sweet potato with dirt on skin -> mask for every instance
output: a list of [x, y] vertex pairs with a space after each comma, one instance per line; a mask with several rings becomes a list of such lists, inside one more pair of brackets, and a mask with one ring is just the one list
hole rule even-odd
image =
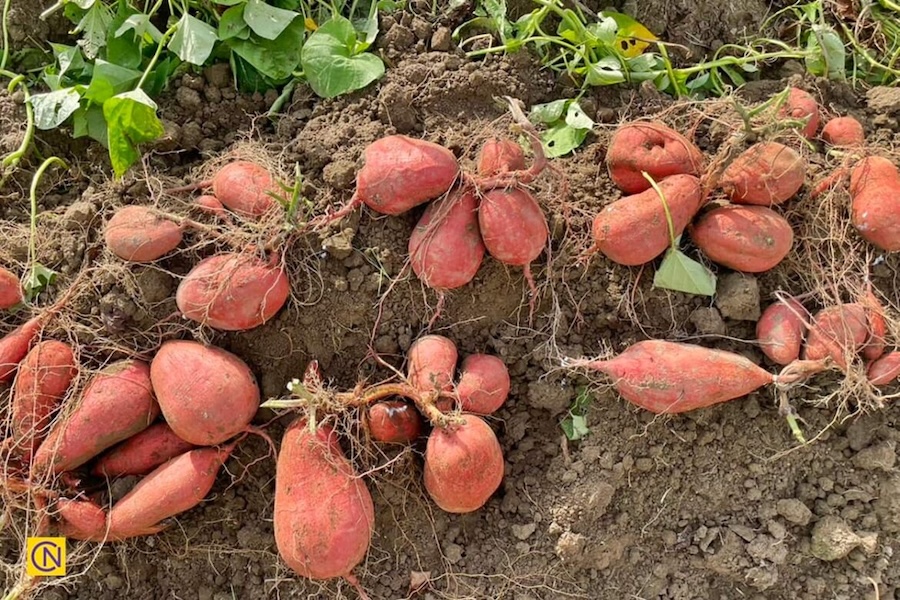
[[59, 533], [65, 537], [85, 541], [100, 541], [106, 537], [107, 529], [107, 513], [103, 508], [94, 502], [89, 500], [60, 498], [56, 503], [57, 516], [59, 520]]
[[34, 457], [32, 468], [32, 475], [48, 472], [56, 474], [76, 469], [109, 448], [149, 427], [160, 414], [160, 409], [154, 397], [150, 377], [150, 369], [147, 363], [135, 360], [122, 360], [108, 366], [92, 377], [73, 411], [54, 425], [50, 433], [38, 449]]
[[732, 269], [748, 273], [760, 273], [772, 269], [788, 255], [793, 244], [794, 235], [790, 223], [783, 217], [767, 207], [751, 205], [728, 205], [716, 208], [704, 214], [688, 228], [691, 238], [698, 248], [713, 262]]
[[657, 414], [676, 414], [707, 407], [745, 396], [759, 388], [774, 381], [774, 376], [742, 355], [692, 344], [655, 340], [647, 340], [633, 344], [620, 354], [608, 360], [591, 361], [587, 360], [569, 362], [571, 366], [582, 366], [604, 373], [610, 377], [614, 386], [622, 397], [636, 405]]
[[224, 206], [214, 195], [205, 194], [200, 196], [195, 200], [195, 204], [199, 207], [201, 211], [214, 216], [224, 216], [227, 214]]
[[725, 169], [719, 181], [721, 187], [734, 203], [770, 206], [781, 204], [794, 196], [804, 183], [807, 167], [805, 159], [793, 149], [778, 142], [756, 142], [741, 154]]
[[487, 177], [497, 175], [508, 172], [526, 169], [525, 155], [521, 146], [513, 140], [498, 138], [490, 138], [483, 143], [478, 158], [478, 174]]
[[243, 160], [236, 160], [225, 165], [217, 171], [212, 180], [213, 194], [220, 203], [239, 215], [247, 217], [259, 217], [278, 207], [279, 203], [275, 196], [283, 195], [271, 173], [264, 167], [254, 162]]
[[783, 302], [779, 301], [771, 304], [764, 310], [756, 326], [756, 336], [761, 350], [770, 360], [780, 365], [787, 365], [792, 362], [799, 359], [802, 348], [806, 330], [806, 322], [809, 318], [809, 314], [803, 305], [795, 298], [789, 298]]
[[410, 385], [421, 393], [429, 393], [438, 390], [445, 392], [452, 392], [454, 376], [458, 359], [458, 352], [454, 342], [443, 336], [432, 334], [418, 338], [414, 341], [407, 352], [407, 379]]
[[163, 343], [151, 362], [150, 373], [152, 385], [165, 420], [176, 434], [186, 441], [199, 446], [211, 446], [222, 443], [244, 430], [250, 423], [259, 408], [260, 391], [253, 374], [247, 364], [237, 356], [223, 349], [187, 340], [171, 340]]
[[877, 386], [887, 385], [897, 380], [900, 375], [900, 352], [894, 351], [882, 356], [878, 359], [870, 363], [867, 370], [867, 376], [871, 384]]
[[34, 317], [18, 327], [0, 339], [0, 382], [7, 382], [12, 379], [20, 363], [26, 356], [42, 328], [42, 322], [40, 317]]
[[21, 283], [18, 277], [6, 268], [0, 267], [0, 310], [7, 310], [19, 304], [23, 299]]
[[853, 355], [862, 349], [869, 335], [866, 311], [864, 305], [859, 303], [848, 303], [826, 307], [819, 311], [813, 318], [804, 349], [803, 358], [809, 360], [823, 359], [830, 356], [838, 366], [844, 368], [847, 364], [845, 353]]
[[66, 393], [78, 371], [72, 346], [54, 339], [37, 343], [27, 354], [20, 365], [14, 382], [11, 415], [12, 424], [10, 439], [14, 454], [21, 458], [23, 462], [28, 463], [48, 433], [53, 413]]
[[801, 135], [808, 139], [814, 138], [819, 125], [820, 120], [818, 103], [812, 95], [800, 88], [792, 87], [784, 104], [779, 112], [779, 117], [800, 120], [807, 119], [805, 124], [800, 131]]
[[429, 204], [410, 236], [408, 248], [412, 269], [418, 278], [429, 287], [437, 289], [454, 289], [469, 283], [474, 277], [482, 262], [485, 250], [478, 224], [478, 203], [473, 191], [458, 188], [448, 195]]
[[171, 252], [181, 244], [183, 237], [183, 227], [176, 223], [157, 214], [152, 208], [146, 206], [130, 205], [119, 208], [108, 221], [105, 228], [104, 237], [106, 245], [112, 253], [124, 260], [134, 262], [152, 262]]
[[[616, 263], [628, 266], [642, 265], [663, 254], [670, 245], [670, 234], [663, 201], [654, 188], [619, 199], [606, 206], [594, 219], [592, 229], [595, 248]], [[680, 174], [668, 177], [658, 183], [671, 216], [675, 237], [679, 236], [703, 204], [704, 198], [700, 180], [692, 175]]]
[[535, 199], [527, 190], [519, 188], [505, 189], [498, 188], [489, 191], [482, 196], [478, 210], [478, 219], [481, 235], [488, 253], [502, 263], [515, 266], [524, 266], [534, 261], [541, 253], [547, 244], [549, 229], [543, 212]]
[[504, 362], [498, 357], [485, 354], [473, 354], [466, 357], [461, 364], [459, 381], [457, 385], [457, 397], [462, 411], [472, 413], [486, 415], [491, 414], [501, 407], [508, 397], [510, 386], [510, 378], [508, 370]]
[[451, 151], [435, 143], [399, 135], [390, 135], [375, 141], [364, 149], [364, 164], [356, 179], [358, 198], [376, 212], [389, 215], [399, 215], [423, 203], [438, 197], [449, 191], [460, 172], [459, 164]]
[[195, 448], [197, 446], [178, 437], [166, 422], [158, 422], [115, 446], [98, 458], [90, 470], [93, 475], [113, 478], [131, 475], [144, 475], [171, 459]]
[[860, 160], [851, 171], [850, 184], [851, 206], [851, 221], [863, 239], [880, 249], [889, 252], [900, 251], [900, 173], [895, 165], [888, 159], [878, 156], [870, 156]]
[[266, 262], [251, 254], [224, 252], [201, 260], [183, 279], [176, 290], [176, 306], [186, 318], [222, 331], [244, 331], [260, 326], [274, 317], [285, 304], [290, 293], [290, 284], [283, 267], [272, 259]]
[[409, 443], [416, 440], [422, 433], [423, 423], [421, 415], [413, 405], [403, 400], [386, 400], [372, 405], [368, 408], [367, 415], [368, 426], [372, 437], [379, 442], [390, 443]]
[[356, 585], [352, 570], [365, 558], [373, 533], [375, 516], [372, 498], [362, 478], [358, 476], [341, 448], [337, 435], [330, 425], [320, 425], [315, 432], [311, 431], [308, 422], [302, 418], [294, 421], [285, 432], [277, 458], [273, 523], [276, 546], [281, 557], [290, 568], [300, 576], [318, 580], [343, 577]]
[[619, 127], [611, 138], [606, 157], [607, 169], [614, 184], [621, 190], [628, 194], [635, 194], [651, 188], [650, 184], [641, 172], [646, 172], [657, 182], [673, 175], [686, 174], [698, 177], [703, 173], [705, 161], [703, 155], [695, 144], [679, 133], [661, 122], [632, 122]]
[[424, 464], [424, 482], [427, 493], [442, 510], [452, 513], [468, 513], [479, 509], [485, 504], [499, 487], [503, 479], [505, 467], [502, 450], [494, 432], [481, 417], [470, 414], [463, 414], [464, 424], [433, 429], [427, 441]]
[[832, 119], [823, 127], [822, 134], [822, 139], [827, 143], [833, 146], [841, 146], [848, 147], [861, 146], [865, 144], [865, 133], [862, 125], [856, 118], [849, 116], [843, 116]]

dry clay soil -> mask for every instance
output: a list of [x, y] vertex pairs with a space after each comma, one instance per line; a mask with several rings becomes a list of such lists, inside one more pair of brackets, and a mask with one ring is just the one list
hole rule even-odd
[[[428, 500], [421, 483], [421, 445], [383, 448], [357, 440], [347, 445], [375, 498], [377, 520], [370, 552], [357, 571], [361, 583], [373, 599], [407, 598], [415, 580], [422, 598], [755, 599], [900, 599], [900, 568], [892, 555], [900, 541], [900, 474], [895, 465], [900, 432], [900, 410], [896, 405], [833, 423], [834, 406], [813, 407], [794, 397], [810, 435], [829, 427], [813, 444], [785, 453], [796, 445], [767, 388], [726, 404], [671, 418], [656, 418], [628, 404], [606, 386], [558, 368], [560, 356], [596, 355], [650, 337], [690, 340], [743, 353], [773, 370], [752, 343], [755, 319], [778, 287], [796, 293], [787, 267], [756, 277], [732, 277], [718, 268], [722, 286], [717, 300], [651, 289], [651, 271], [621, 268], [596, 255], [586, 266], [574, 266], [578, 246], [586, 241], [590, 215], [618, 197], [602, 165], [606, 144], [615, 123], [670, 107], [672, 102], [645, 90], [606, 90], [587, 95], [583, 106], [601, 124], [574, 155], [553, 161], [569, 182], [570, 197], [549, 174], [535, 188], [553, 230], [552, 260], [543, 255], [534, 265], [541, 296], [534, 325], [528, 325], [528, 295], [521, 271], [487, 258], [473, 283], [449, 294], [443, 314], [431, 331], [454, 339], [462, 355], [483, 351], [503, 358], [513, 382], [508, 403], [490, 418], [506, 457], [506, 474], [501, 488], [481, 510], [467, 515], [447, 515]], [[173, 288], [198, 257], [213, 252], [215, 244], [195, 245], [150, 266], [127, 266], [95, 251], [103, 222], [117, 204], [148, 202], [157, 177], [186, 181], [209, 159], [252, 146], [276, 166], [299, 165], [306, 180], [304, 193], [320, 207], [349, 199], [365, 145], [387, 134], [401, 133], [445, 144], [469, 166], [487, 132], [509, 132], [501, 96], [510, 95], [528, 106], [570, 93], [525, 54], [470, 63], [450, 42], [446, 25], [412, 12], [384, 20], [378, 45], [389, 67], [385, 79], [360, 92], [334, 101], [318, 101], [301, 85], [276, 122], [257, 117], [275, 98], [234, 94], [228, 72], [219, 67], [181, 78], [161, 102], [168, 135], [124, 182], [111, 184], [97, 149], [56, 147], [75, 164], [72, 171], [42, 185], [39, 259], [69, 280], [86, 260], [111, 264], [72, 318], [81, 325], [46, 335], [76, 337], [84, 362], [97, 363], [133, 351], [153, 353], [153, 322], [174, 314]], [[197, 329], [177, 331], [221, 345], [245, 359], [257, 375], [264, 397], [274, 397], [315, 358], [332, 386], [348, 389], [364, 377], [373, 382], [389, 375], [368, 356], [370, 347], [388, 362], [402, 368], [404, 352], [425, 329], [437, 299], [404, 270], [407, 240], [422, 208], [397, 218], [361, 212], [328, 240], [294, 244], [289, 253], [295, 296], [271, 323], [252, 331], [228, 335]], [[40, 598], [224, 600], [230, 598], [355, 598], [352, 588], [341, 582], [312, 583], [295, 577], [277, 558], [272, 531], [275, 462], [260, 439], [241, 444], [203, 505], [182, 516], [163, 534], [112, 546], [70, 545], [72, 578], [48, 582]], [[827, 109], [856, 115], [888, 145], [896, 139], [898, 102], [869, 105], [864, 96], [812, 80], [793, 80], [815, 94]], [[812, 531], [825, 517], [835, 517], [871, 542], [836, 561], [813, 557]], [[590, 433], [578, 442], [566, 442], [559, 425], [580, 386], [588, 384], [595, 398], [588, 415]], [[5, 262], [23, 261], [27, 210], [10, 195], [4, 206]], [[897, 299], [897, 256], [884, 260], [873, 275], [884, 297]], [[0, 549], [7, 565], [19, 562], [22, 540], [4, 535]], [[16, 131], [17, 110], [4, 98], [4, 131]], [[286, 413], [268, 427], [276, 442], [292, 416]], [[705, 27], [700, 23], [683, 41], [701, 38]], [[782, 80], [758, 88], [766, 93], [783, 88]], [[709, 135], [697, 140], [705, 150], [716, 141]], [[683, 11], [665, 15], [683, 26]], [[6, 316], [4, 332], [21, 317]], [[260, 424], [277, 416], [263, 409]], [[822, 389], [805, 391], [813, 401]]]

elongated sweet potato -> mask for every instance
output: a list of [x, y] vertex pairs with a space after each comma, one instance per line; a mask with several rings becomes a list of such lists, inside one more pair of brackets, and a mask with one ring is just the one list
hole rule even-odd
[[105, 242], [110, 251], [123, 260], [134, 262], [153, 262], [177, 248], [183, 239], [183, 230], [182, 226], [162, 217], [147, 206], [130, 205], [119, 208], [106, 224], [105, 233]]
[[713, 262], [741, 272], [758, 273], [772, 269], [787, 256], [793, 244], [793, 230], [785, 218], [767, 207], [748, 205], [730, 205], [716, 208], [702, 215], [698, 221], [689, 227], [690, 236], [699, 249]]
[[265, 167], [253, 162], [242, 160], [237, 160], [227, 164], [217, 171], [212, 180], [213, 195], [225, 206], [241, 216], [259, 217], [279, 206], [278, 202], [275, 197], [282, 193], [279, 189], [272, 175]]
[[[639, 193], [625, 197], [606, 206], [594, 219], [592, 228], [595, 247], [611, 260], [622, 265], [634, 266], [646, 263], [661, 255], [670, 246], [670, 235], [663, 201], [653, 188]], [[699, 179], [692, 175], [681, 174], [668, 177], [657, 184], [662, 191], [671, 216], [676, 237], [681, 234], [702, 205], [704, 198]]]
[[779, 112], [779, 116], [800, 120], [806, 119], [806, 123], [800, 130], [801, 135], [808, 139], [813, 139], [818, 128], [820, 119], [819, 114], [819, 107], [817, 102], [813, 96], [800, 88], [792, 87], [789, 92], [788, 98]]
[[758, 342], [762, 351], [769, 359], [778, 364], [785, 365], [799, 359], [802, 348], [806, 330], [805, 320], [809, 319], [808, 313], [803, 305], [797, 299], [791, 298], [784, 302], [776, 302], [768, 306], [763, 312], [756, 326], [756, 333]]
[[485, 421], [476, 415], [466, 414], [462, 425], [433, 429], [428, 439], [425, 455], [424, 482], [427, 493], [442, 510], [452, 513], [465, 513], [477, 510], [483, 506], [499, 487], [503, 479], [505, 467], [501, 448], [495, 434]]
[[224, 331], [241, 331], [255, 328], [272, 319], [285, 304], [290, 293], [290, 284], [284, 269], [273, 261], [265, 262], [252, 255], [236, 253], [221, 253], [201, 260], [180, 283], [176, 291], [176, 304], [184, 316], [199, 323]]
[[84, 464], [108, 448], [147, 428], [159, 416], [160, 410], [152, 391], [149, 365], [141, 361], [123, 360], [108, 366], [91, 379], [74, 410], [64, 419], [57, 422], [34, 456], [31, 473], [38, 474], [46, 472], [59, 473], [72, 470]]
[[478, 173], [483, 176], [492, 176], [512, 171], [526, 169], [525, 157], [522, 147], [517, 143], [509, 139], [490, 138], [483, 143], [478, 158]]
[[38, 317], [34, 317], [0, 339], [0, 382], [6, 382], [12, 379], [19, 364], [27, 354], [42, 328], [42, 320]]
[[864, 345], [869, 336], [866, 311], [864, 305], [858, 302], [825, 307], [815, 315], [804, 346], [803, 359], [816, 360], [831, 357], [839, 367], [846, 367], [847, 363], [845, 353], [856, 354]]
[[863, 145], [865, 142], [865, 134], [862, 124], [856, 119], [850, 116], [843, 116], [832, 119], [823, 127], [822, 134], [822, 139], [827, 143], [834, 146], [846, 146], [850, 147]]
[[851, 208], [851, 221], [863, 239], [880, 249], [889, 252], [900, 251], [900, 173], [895, 165], [887, 159], [879, 156], [870, 156], [860, 160], [852, 170], [850, 182]]
[[882, 356], [870, 364], [867, 370], [867, 376], [872, 385], [881, 386], [889, 384], [897, 380], [900, 375], [900, 352], [894, 351]]
[[478, 220], [484, 244], [489, 254], [499, 261], [509, 265], [520, 266], [528, 265], [540, 255], [547, 243], [549, 231], [546, 219], [538, 203], [528, 191], [520, 188], [493, 189], [483, 195], [478, 210]]
[[779, 142], [757, 142], [736, 158], [725, 170], [718, 183], [734, 203], [768, 206], [781, 204], [794, 196], [804, 183], [806, 171], [806, 160], [792, 149]]
[[327, 579], [337, 577], [352, 578], [352, 571], [365, 557], [372, 537], [374, 525], [374, 504], [365, 483], [355, 472], [340, 446], [337, 436], [330, 426], [325, 425], [312, 432], [305, 419], [297, 419], [290, 425], [283, 436], [276, 466], [276, 485], [274, 505], [274, 532], [278, 552], [287, 565], [300, 576], [312, 579]]
[[510, 378], [508, 370], [504, 362], [496, 356], [484, 354], [473, 354], [466, 357], [461, 363], [459, 382], [457, 386], [457, 395], [461, 410], [465, 412], [487, 415], [491, 414], [501, 407], [508, 397], [510, 386]]
[[247, 364], [235, 355], [223, 349], [187, 340], [172, 340], [164, 342], [151, 362], [150, 371], [151, 382], [164, 418], [174, 432], [185, 441], [202, 446], [221, 444], [247, 427], [258, 410], [260, 399], [260, 392], [254, 377]]
[[443, 336], [431, 334], [421, 337], [414, 341], [408, 351], [407, 378], [409, 383], [421, 393], [428, 393], [437, 390], [448, 392], [452, 391], [455, 370], [458, 359], [458, 352], [455, 344], [449, 339]]
[[197, 447], [182, 439], [164, 422], [159, 422], [138, 433], [112, 448], [100, 457], [92, 467], [91, 474], [113, 478], [131, 475], [144, 475], [171, 459]]
[[408, 248], [412, 268], [418, 278], [429, 287], [439, 289], [454, 289], [469, 283], [477, 272], [483, 260], [485, 249], [481, 236], [478, 221], [478, 202], [473, 192], [459, 188], [446, 197], [430, 203], [410, 236]]
[[606, 163], [611, 179], [616, 186], [627, 194], [636, 194], [652, 187], [641, 173], [646, 171], [654, 180], [659, 181], [672, 175], [686, 174], [698, 177], [702, 174], [704, 167], [704, 157], [698, 148], [684, 136], [660, 122], [634, 122], [620, 126], [611, 138], [606, 157]]
[[7, 269], [0, 267], [0, 310], [6, 310], [15, 306], [23, 300], [20, 278]]
[[761, 387], [774, 381], [774, 376], [740, 354], [706, 348], [698, 345], [657, 340], [646, 340], [631, 345], [623, 352], [610, 360], [586, 361], [580, 364], [606, 374], [611, 378], [616, 389], [625, 399], [640, 407], [657, 414], [675, 414], [707, 407], [744, 396]]
[[402, 400], [389, 400], [376, 403], [369, 407], [367, 419], [370, 433], [375, 440], [386, 443], [409, 443], [416, 440], [421, 434], [423, 429], [422, 417], [415, 407], [409, 403]]
[[870, 288], [867, 291], [865, 298], [862, 303], [865, 305], [866, 311], [868, 332], [869, 334], [865, 344], [860, 352], [866, 361], [873, 361], [881, 357], [886, 348], [887, 323], [885, 317], [885, 308]]
[[357, 175], [357, 196], [368, 206], [380, 214], [399, 215], [429, 200], [436, 198], [449, 190], [459, 174], [459, 165], [453, 153], [438, 144], [401, 135], [390, 135], [373, 142], [364, 151], [364, 165]]

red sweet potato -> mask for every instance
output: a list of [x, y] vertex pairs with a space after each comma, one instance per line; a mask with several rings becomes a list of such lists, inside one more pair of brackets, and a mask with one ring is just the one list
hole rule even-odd
[[409, 443], [415, 440], [421, 435], [423, 428], [422, 417], [415, 407], [407, 402], [400, 400], [387, 400], [371, 405], [368, 410], [368, 422], [370, 433], [375, 440], [386, 443]]
[[220, 203], [241, 216], [260, 217], [280, 205], [274, 196], [282, 195], [272, 175], [265, 167], [249, 161], [237, 160], [227, 164], [217, 171], [212, 180], [213, 193]]
[[[639, 193], [625, 197], [606, 206], [593, 220], [593, 236], [596, 248], [611, 260], [619, 264], [631, 266], [644, 264], [663, 254], [670, 244], [670, 235], [663, 201], [653, 188]], [[670, 212], [676, 237], [681, 234], [702, 205], [704, 198], [699, 179], [692, 175], [680, 174], [670, 176], [658, 183]]]
[[619, 393], [627, 400], [642, 408], [657, 414], [675, 414], [703, 408], [744, 396], [761, 387], [774, 381], [774, 376], [740, 354], [706, 348], [697, 345], [659, 340], [648, 340], [635, 343], [611, 360], [589, 361], [583, 365], [609, 375]]
[[23, 299], [21, 284], [19, 277], [7, 269], [0, 267], [0, 310], [7, 310], [19, 304]]
[[606, 163], [611, 179], [616, 186], [627, 194], [636, 194], [652, 187], [641, 173], [646, 171], [656, 182], [677, 174], [687, 174], [699, 177], [704, 170], [704, 157], [698, 148], [684, 136], [660, 122], [634, 122], [620, 126], [611, 138], [606, 157]]
[[11, 436], [15, 455], [28, 463], [48, 432], [53, 413], [66, 393], [78, 370], [72, 348], [68, 344], [55, 340], [48, 340], [36, 344], [28, 353], [20, 365], [14, 382], [12, 409], [12, 429]]
[[409, 384], [422, 393], [427, 393], [439, 390], [446, 392], [452, 391], [455, 370], [458, 359], [458, 352], [454, 343], [446, 337], [431, 334], [418, 338], [410, 347], [408, 351], [407, 377]]
[[850, 116], [843, 116], [832, 119], [823, 127], [822, 134], [822, 139], [827, 143], [834, 146], [845, 146], [849, 147], [858, 146], [862, 146], [865, 142], [865, 134], [862, 124], [857, 120]]
[[183, 229], [180, 225], [162, 217], [149, 207], [134, 205], [120, 207], [105, 225], [105, 242], [110, 251], [123, 260], [134, 262], [153, 262], [177, 248], [183, 239]]
[[886, 348], [887, 323], [885, 318], [884, 307], [872, 291], [873, 290], [869, 289], [863, 302], [866, 308], [867, 324], [869, 334], [865, 344], [860, 352], [866, 361], [873, 361], [881, 357]]
[[151, 382], [164, 418], [174, 432], [185, 441], [202, 446], [210, 446], [222, 443], [245, 429], [259, 409], [260, 392], [254, 377], [248, 366], [237, 356], [220, 348], [186, 340], [169, 340], [162, 345], [150, 365]]
[[767, 206], [778, 205], [793, 197], [804, 183], [806, 171], [806, 160], [793, 150], [779, 142], [757, 142], [741, 154], [726, 168], [718, 183], [735, 203]]
[[888, 159], [877, 156], [870, 156], [860, 160], [852, 170], [850, 182], [851, 208], [851, 221], [863, 239], [880, 249], [889, 252], [900, 251], [900, 173], [895, 165]]
[[289, 426], [283, 437], [276, 465], [276, 485], [274, 505], [274, 532], [278, 552], [287, 565], [299, 575], [310, 579], [351, 578], [353, 569], [365, 558], [372, 536], [374, 525], [374, 504], [365, 483], [355, 472], [340, 446], [337, 436], [330, 426], [325, 425], [312, 432], [305, 419], [298, 419]]
[[806, 123], [800, 130], [801, 135], [808, 139], [812, 139], [817, 131], [820, 119], [818, 103], [812, 95], [805, 91], [796, 87], [792, 87], [789, 92], [788, 98], [779, 112], [779, 116], [798, 120], [806, 119]]
[[0, 382], [6, 382], [13, 378], [19, 364], [27, 354], [42, 328], [42, 323], [40, 317], [35, 317], [24, 323], [2, 338], [0, 338]]
[[357, 175], [357, 196], [375, 212], [391, 215], [399, 215], [429, 200], [436, 198], [449, 190], [459, 174], [459, 165], [453, 153], [438, 144], [401, 135], [390, 135], [373, 142], [364, 151], [364, 165]]
[[411, 234], [408, 247], [412, 268], [418, 278], [429, 287], [439, 289], [453, 289], [465, 285], [473, 279], [483, 260], [485, 249], [479, 229], [477, 199], [472, 191], [457, 189], [446, 197], [436, 200], [428, 206]]
[[863, 304], [853, 303], [825, 307], [816, 314], [812, 322], [804, 349], [803, 358], [809, 360], [816, 360], [831, 357], [838, 366], [845, 367], [847, 362], [844, 353], [856, 354], [863, 346], [869, 337], [866, 311]]
[[489, 254], [499, 261], [509, 265], [520, 266], [528, 265], [540, 255], [547, 243], [549, 231], [546, 219], [538, 203], [528, 191], [519, 188], [505, 189], [497, 189], [489, 190], [482, 198], [478, 211], [478, 220], [484, 244]]
[[522, 147], [513, 140], [507, 139], [489, 138], [482, 146], [478, 158], [478, 173], [482, 176], [492, 176], [512, 171], [522, 170], [526, 168], [525, 156]]
[[284, 269], [273, 261], [265, 262], [253, 255], [234, 253], [221, 253], [201, 260], [180, 283], [176, 291], [176, 305], [185, 317], [218, 330], [231, 331], [241, 331], [255, 328], [271, 320], [285, 304], [290, 293], [290, 284]]
[[225, 207], [219, 199], [212, 195], [206, 194], [200, 196], [195, 200], [195, 204], [204, 212], [216, 216], [221, 216], [226, 215]]
[[503, 361], [495, 356], [484, 354], [473, 354], [466, 357], [462, 362], [459, 381], [456, 389], [461, 411], [484, 415], [491, 414], [501, 407], [507, 398], [510, 388], [510, 378], [508, 370]]
[[768, 306], [763, 312], [756, 326], [756, 336], [762, 352], [771, 360], [777, 364], [786, 365], [799, 359], [806, 331], [805, 320], [809, 319], [808, 312], [798, 300], [791, 298], [784, 302], [776, 302]]
[[505, 466], [501, 448], [493, 431], [482, 418], [466, 413], [463, 425], [453, 426], [445, 429], [435, 428], [429, 436], [425, 453], [424, 482], [427, 493], [442, 510], [452, 513], [465, 513], [477, 510], [483, 506], [499, 487], [503, 479]]
[[91, 469], [91, 474], [113, 478], [132, 475], [145, 475], [167, 461], [197, 447], [182, 439], [163, 421], [152, 425], [109, 450], [98, 459]]
[[900, 352], [894, 351], [884, 355], [870, 364], [867, 370], [867, 375], [869, 380], [872, 385], [881, 386], [889, 384], [897, 380], [900, 375]]
[[699, 249], [713, 262], [741, 272], [758, 273], [772, 269], [787, 256], [793, 244], [793, 231], [787, 220], [776, 212], [764, 206], [744, 205], [728, 205], [716, 208], [702, 215], [698, 221], [689, 227], [690, 236]]

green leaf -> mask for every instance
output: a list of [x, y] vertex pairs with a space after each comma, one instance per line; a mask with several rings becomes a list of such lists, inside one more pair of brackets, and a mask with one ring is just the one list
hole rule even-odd
[[360, 50], [364, 51], [374, 42], [378, 34], [378, 4], [374, 1], [370, 8], [368, 15], [365, 19], [354, 20], [353, 23], [355, 29], [360, 33], [366, 34], [360, 46]]
[[819, 76], [826, 76], [832, 79], [843, 80], [846, 76], [845, 66], [846, 58], [846, 52], [845, 47], [839, 35], [831, 27], [814, 24], [812, 28], [812, 32], [808, 37], [806, 49], [809, 53], [805, 60], [807, 69], [811, 74]]
[[233, 38], [237, 38], [245, 40], [249, 38], [251, 34], [250, 29], [243, 17], [244, 9], [243, 5], [229, 7], [222, 15], [219, 21], [218, 34], [219, 39], [224, 41]]
[[534, 105], [531, 110], [529, 115], [529, 119], [534, 122], [548, 124], [553, 123], [561, 118], [565, 110], [567, 105], [571, 101], [568, 99], [560, 99], [547, 103]]
[[100, 50], [105, 46], [107, 38], [107, 31], [112, 21], [112, 15], [102, 2], [95, 2], [84, 15], [72, 33], [83, 33], [82, 37], [77, 43], [83, 50], [87, 58], [92, 59], [96, 58]]
[[593, 36], [604, 45], [608, 47], [613, 47], [616, 41], [618, 26], [615, 20], [611, 17], [603, 17], [599, 22], [590, 24], [587, 28]]
[[559, 122], [548, 129], [541, 137], [543, 147], [548, 158], [553, 158], [562, 156], [567, 154], [581, 145], [586, 137], [589, 129], [577, 129], [568, 125], [563, 122]]
[[369, 53], [358, 54], [356, 33], [351, 22], [343, 17], [337, 15], [318, 28], [309, 38], [303, 46], [301, 52], [301, 63], [308, 83], [316, 94], [324, 98], [330, 98], [365, 87], [383, 76], [384, 72], [384, 64], [379, 57]]
[[79, 8], [86, 10], [90, 9], [98, 0], [63, 0], [67, 3], [73, 4]]
[[571, 127], [577, 129], [592, 129], [595, 124], [591, 118], [586, 115], [580, 105], [577, 101], [573, 101], [568, 107], [565, 119], [565, 123]]
[[211, 26], [186, 13], [180, 21], [176, 31], [169, 42], [167, 47], [171, 50], [183, 61], [196, 65], [203, 65], [211, 53], [217, 39], [216, 30]]
[[574, 415], [570, 413], [560, 424], [566, 437], [571, 441], [576, 441], [582, 439], [590, 433], [590, 430], [587, 425], [587, 420], [585, 416], [579, 415]]
[[619, 60], [614, 57], [608, 56], [599, 60], [595, 63], [589, 65], [586, 77], [587, 85], [596, 86], [612, 85], [625, 82], [626, 78], [622, 70]]
[[116, 37], [121, 36], [128, 31], [133, 31], [136, 36], [140, 38], [148, 37], [152, 41], [157, 43], [161, 41], [163, 35], [155, 25], [150, 20], [149, 14], [137, 13], [127, 17], [118, 28], [115, 33]]
[[85, 98], [99, 104], [118, 93], [131, 89], [141, 76], [143, 72], [110, 63], [101, 59], [96, 59], [91, 81], [85, 94]]
[[86, 136], [95, 140], [108, 149], [108, 135], [107, 124], [103, 112], [102, 107], [98, 105], [92, 105], [86, 108], [80, 107], [73, 115], [73, 137], [78, 138]]
[[175, 71], [182, 63], [175, 55], [170, 55], [159, 61], [156, 66], [150, 73], [144, 82], [142, 87], [151, 97], [155, 97], [161, 93], [172, 75]]
[[236, 54], [259, 72], [276, 82], [288, 79], [300, 63], [300, 49], [303, 45], [303, 40], [305, 33], [305, 26], [302, 20], [296, 18], [276, 40], [253, 39], [245, 40], [233, 38], [228, 43]]
[[138, 144], [155, 140], [163, 135], [164, 129], [156, 114], [157, 106], [143, 90], [138, 89], [117, 95], [105, 101], [103, 105], [103, 113], [108, 125], [109, 155], [116, 176], [121, 177], [140, 157], [136, 148]]
[[140, 39], [132, 29], [125, 30], [121, 35], [117, 34], [126, 18], [123, 14], [115, 19], [111, 24], [107, 41], [105, 57], [108, 61], [127, 68], [138, 69], [143, 61], [142, 44]]
[[51, 92], [31, 95], [30, 102], [34, 110], [35, 125], [39, 129], [46, 130], [56, 128], [68, 119], [80, 106], [80, 95], [76, 89], [70, 87]]
[[716, 289], [716, 277], [711, 271], [698, 262], [688, 257], [676, 248], [670, 247], [654, 277], [653, 287], [668, 289], [697, 295], [714, 296]]
[[254, 33], [264, 39], [275, 40], [299, 14], [295, 12], [282, 9], [267, 4], [262, 0], [247, 0], [244, 11], [244, 19]]
[[246, 3], [246, 0], [213, 0], [215, 4], [226, 6], [233, 6]]
[[58, 274], [40, 263], [36, 262], [23, 281], [22, 285], [26, 302], [32, 302], [42, 291], [55, 282]]
[[60, 44], [50, 43], [51, 48], [59, 65], [59, 71], [57, 75], [61, 78], [69, 71], [76, 72], [80, 72], [85, 66], [85, 62], [80, 49], [76, 46], [71, 46]]

